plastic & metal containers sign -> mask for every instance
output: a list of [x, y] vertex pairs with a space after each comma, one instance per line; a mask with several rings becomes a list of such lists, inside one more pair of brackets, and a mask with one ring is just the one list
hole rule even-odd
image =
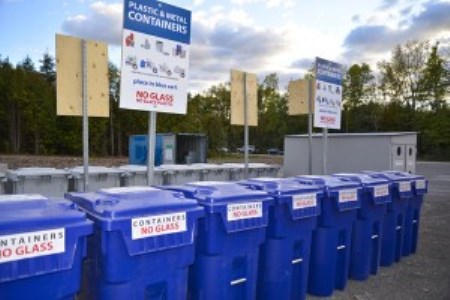
[[50, 199], [37, 194], [0, 195], [0, 299], [72, 299], [81, 287], [82, 261], [86, 254], [87, 236], [92, 233], [92, 222], [88, 221], [84, 213], [77, 210], [75, 206], [67, 201]]
[[120, 108], [181, 114], [185, 114], [187, 109], [188, 72], [191, 29], [191, 12], [187, 10], [158, 1], [126, 0], [124, 4], [124, 19], [122, 41], [121, 88]]
[[340, 129], [341, 125], [341, 115], [342, 93], [343, 70], [340, 64], [317, 57], [316, 60], [316, 81], [314, 109], [314, 127]]
[[194, 262], [194, 241], [197, 229], [197, 220], [203, 213], [203, 208], [197, 205], [196, 201], [185, 199], [184, 194], [148, 187], [107, 188], [94, 193], [70, 193], [65, 196], [87, 212], [88, 216], [94, 221], [96, 229], [89, 250], [89, 263], [87, 271], [87, 278], [88, 286], [85, 291], [88, 299], [165, 299], [170, 300], [187, 299], [187, 267]]

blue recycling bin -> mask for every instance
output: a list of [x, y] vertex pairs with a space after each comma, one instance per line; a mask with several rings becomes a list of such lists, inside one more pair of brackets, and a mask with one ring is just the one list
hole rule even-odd
[[395, 262], [399, 262], [402, 256], [403, 242], [404, 238], [403, 238], [405, 227], [405, 215], [411, 199], [412, 197], [412, 184], [411, 180], [403, 176], [399, 176], [388, 171], [382, 172], [378, 172], [364, 171], [364, 173], [374, 178], [380, 178], [387, 179], [391, 182], [390, 189], [390, 193], [392, 196], [392, 202], [387, 205], [387, 212], [384, 218], [383, 223], [380, 264], [382, 266], [390, 266]]
[[387, 204], [391, 202], [391, 196], [389, 192], [389, 187], [390, 183], [387, 179], [379, 178], [373, 178], [364, 174], [356, 174], [343, 173], [332, 175], [347, 180], [360, 183], [363, 188], [361, 203], [361, 207], [357, 213], [357, 218], [354, 224], [353, 230], [349, 272], [349, 277], [356, 280], [366, 280], [370, 274], [376, 274], [379, 268], [383, 220], [387, 210]]
[[197, 205], [196, 201], [188, 200], [180, 193], [162, 190], [150, 187], [127, 187], [106, 189], [93, 193], [66, 193], [66, 198], [75, 203], [88, 214], [95, 224], [95, 231], [90, 240], [88, 255], [89, 260], [86, 277], [86, 299], [127, 299], [131, 300], [146, 299], [161, 299], [172, 300], [185, 299], [187, 295], [187, 282], [188, 266], [193, 263], [195, 255], [194, 240], [197, 228], [197, 220], [203, 213], [203, 209]]
[[308, 279], [308, 293], [318, 296], [331, 296], [334, 289], [344, 290], [348, 279], [349, 263], [352, 235], [353, 223], [356, 219], [357, 211], [361, 206], [361, 185], [356, 182], [349, 182], [339, 178], [330, 176], [299, 176], [293, 178], [302, 184], [316, 185], [321, 186], [324, 191], [324, 198], [321, 204], [321, 214], [318, 218], [318, 226], [313, 235], [311, 247], [310, 267]]
[[415, 254], [417, 249], [418, 238], [420, 223], [421, 208], [424, 199], [424, 195], [428, 192], [428, 182], [424, 176], [420, 175], [412, 174], [404, 172], [393, 172], [394, 174], [402, 177], [409, 178], [412, 182], [413, 197], [411, 198], [408, 206], [405, 213], [405, 227], [403, 237], [403, 242], [402, 255], [407, 256], [411, 254]]
[[303, 185], [293, 180], [276, 178], [259, 178], [238, 182], [253, 189], [266, 191], [273, 197], [275, 202], [269, 211], [269, 223], [266, 234], [266, 240], [260, 249], [257, 299], [305, 299], [309, 266], [310, 247], [312, 232], [316, 227], [317, 217], [320, 213], [320, 205], [323, 194], [322, 188], [310, 185]]
[[51, 199], [35, 194], [16, 195], [0, 195], [0, 299], [19, 299], [24, 300], [31, 299], [73, 299], [80, 289], [81, 284], [83, 259], [86, 255], [87, 236], [93, 232], [92, 223], [87, 219], [85, 214], [77, 210], [76, 206], [67, 201]]
[[189, 281], [189, 299], [212, 299], [217, 300], [224, 299], [255, 300], [258, 269], [259, 247], [265, 240], [266, 228], [268, 224], [269, 206], [273, 204], [273, 199], [264, 191], [254, 191], [235, 183], [223, 182], [204, 182], [187, 183], [181, 186], [169, 186], [164, 188], [181, 191], [189, 198], [196, 199], [200, 205], [205, 208], [205, 217], [199, 221], [199, 229], [195, 262], [190, 270]]

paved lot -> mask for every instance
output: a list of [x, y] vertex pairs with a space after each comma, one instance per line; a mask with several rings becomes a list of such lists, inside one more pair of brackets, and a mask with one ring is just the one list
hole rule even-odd
[[[425, 175], [429, 180], [429, 193], [426, 198], [423, 206], [418, 250], [416, 254], [402, 259], [400, 263], [388, 268], [381, 268], [378, 275], [370, 277], [367, 281], [361, 282], [350, 280], [345, 291], [338, 291], [329, 299], [354, 299], [358, 300], [375, 299], [398, 300], [415, 299], [431, 299], [435, 300], [442, 299], [450, 299], [450, 163], [419, 162], [417, 168], [417, 174]], [[314, 296], [307, 299], [319, 299]]]

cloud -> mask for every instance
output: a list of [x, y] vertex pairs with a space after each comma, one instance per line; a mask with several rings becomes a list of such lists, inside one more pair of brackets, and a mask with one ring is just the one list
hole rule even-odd
[[204, 0], [193, 0], [193, 6], [198, 6], [203, 4], [204, 2]]
[[353, 22], [358, 23], [360, 20], [360, 16], [356, 14], [357, 15], [353, 15], [351, 19]]
[[[245, 13], [236, 11], [227, 13], [221, 10], [211, 14], [204, 12], [198, 12], [202, 17], [194, 17], [191, 48], [191, 79], [195, 82], [199, 83], [203, 82], [204, 87], [220, 82], [229, 80], [229, 69], [236, 68], [251, 72], [262, 72], [267, 64], [271, 61], [274, 56], [283, 51], [284, 47], [288, 42], [285, 37], [272, 30], [256, 27]], [[230, 14], [242, 14], [242, 18], [236, 18], [230, 17]]]
[[[284, 87], [287, 83], [282, 81], [292, 78], [296, 78], [310, 68], [312, 60], [301, 59], [306, 57], [313, 58], [317, 55], [331, 59], [336, 58], [336, 54], [343, 50], [338, 47], [329, 47], [329, 44], [339, 45], [341, 39], [332, 33], [325, 33], [287, 21], [281, 26], [270, 28], [256, 25], [250, 14], [240, 7], [229, 9], [220, 5], [216, 5], [206, 10], [197, 9], [193, 11], [189, 77], [191, 92], [200, 92], [215, 84], [228, 81], [230, 69], [235, 68], [258, 74], [260, 78], [264, 74], [275, 72], [280, 75], [280, 87]], [[66, 33], [86, 38], [98, 40], [103, 40], [116, 47], [110, 47], [110, 56], [115, 63], [119, 65], [122, 18], [122, 4], [109, 4], [99, 1], [91, 4], [88, 13], [68, 17], [63, 23], [62, 27]], [[247, 1], [261, 1], [259, 0], [243, 0]]]
[[267, 8], [271, 8], [280, 7], [285, 8], [285, 9], [294, 7], [296, 5], [294, 0], [231, 0], [231, 3], [236, 5], [243, 6], [243, 5], [261, 3], [265, 5]]
[[344, 41], [344, 45], [347, 50], [346, 55], [350, 57], [356, 57], [369, 56], [372, 54], [380, 54], [391, 50], [398, 44], [402, 44], [410, 40], [416, 39], [420, 40], [431, 39], [439, 36], [443, 34], [449, 36], [450, 18], [448, 13], [450, 10], [450, 2], [442, 2], [430, 1], [424, 4], [423, 9], [416, 14], [411, 16], [407, 19], [399, 22], [400, 27], [394, 28], [384, 25], [364, 25], [354, 28], [347, 36]]
[[121, 40], [123, 7], [122, 3], [109, 4], [99, 1], [91, 4], [90, 7], [90, 15], [84, 15], [82, 14], [68, 17], [63, 23], [62, 26], [63, 31], [69, 34], [83, 38], [99, 40], [104, 41], [110, 44], [119, 45]]
[[396, 0], [383, 0], [383, 4], [382, 2], [380, 9], [385, 10], [389, 9], [396, 5], [400, 1]]
[[303, 58], [296, 61], [294, 61], [291, 65], [291, 67], [296, 68], [307, 70], [309, 70], [314, 62], [314, 59], [310, 58]]

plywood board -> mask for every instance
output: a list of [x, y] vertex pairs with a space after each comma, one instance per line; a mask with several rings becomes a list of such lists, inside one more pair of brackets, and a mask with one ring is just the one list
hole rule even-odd
[[244, 75], [245, 73], [246, 85], [246, 89], [245, 87], [247, 102], [247, 122], [249, 126], [258, 126], [257, 92], [257, 78], [256, 74], [246, 73], [236, 70], [231, 70], [231, 124], [236, 125], [244, 125]]
[[81, 40], [77, 38], [56, 34], [56, 61], [57, 83], [57, 115], [78, 116], [82, 115], [82, 107], [81, 103], [82, 91], [82, 63]]
[[[298, 79], [300, 80], [290, 81], [288, 85], [288, 115], [301, 115], [308, 114], [309, 88], [309, 80], [305, 79]], [[312, 112], [314, 112], [314, 101], [312, 101], [313, 105], [312, 108]], [[312, 92], [314, 93], [314, 88]]]
[[[57, 79], [57, 114], [69, 116], [82, 116], [82, 46], [81, 39], [57, 34], [56, 37], [56, 57]], [[87, 41], [86, 46], [87, 50], [87, 82], [88, 112], [89, 116], [98, 117], [109, 117], [109, 90], [108, 65], [107, 44], [94, 41]]]
[[88, 104], [88, 110], [89, 116], [102, 117], [109, 117], [109, 89], [107, 44], [94, 41], [87, 41], [87, 82]]

